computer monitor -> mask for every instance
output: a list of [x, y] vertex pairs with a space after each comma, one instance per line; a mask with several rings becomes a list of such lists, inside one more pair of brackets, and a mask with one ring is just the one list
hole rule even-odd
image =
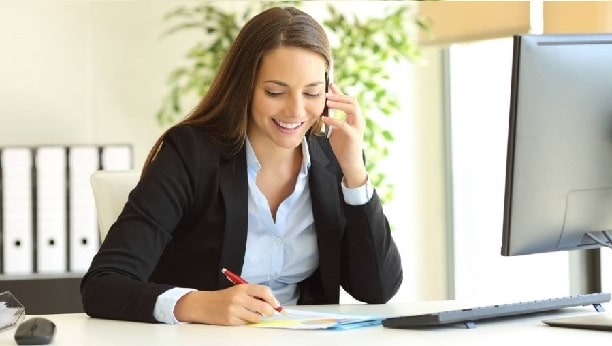
[[503, 228], [502, 255], [513, 256], [547, 252], [597, 248], [611, 245], [612, 227], [612, 34], [527, 34], [514, 36], [513, 57]]

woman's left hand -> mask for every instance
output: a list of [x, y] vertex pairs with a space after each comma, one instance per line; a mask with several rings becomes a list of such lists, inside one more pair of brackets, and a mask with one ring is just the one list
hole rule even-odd
[[358, 187], [364, 185], [367, 179], [367, 174], [363, 157], [363, 138], [365, 130], [365, 120], [362, 115], [359, 105], [355, 98], [350, 96], [344, 95], [340, 89], [334, 84], [330, 84], [326, 102], [330, 112], [333, 110], [339, 110], [344, 112], [346, 116], [344, 120], [331, 117], [323, 117], [324, 123], [332, 127], [332, 131], [329, 137], [330, 144], [344, 174], [344, 182], [347, 187], [352, 188]]

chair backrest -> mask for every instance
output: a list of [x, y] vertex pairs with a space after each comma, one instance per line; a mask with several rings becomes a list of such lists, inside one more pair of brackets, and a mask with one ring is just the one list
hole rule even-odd
[[103, 170], [94, 172], [91, 176], [90, 180], [93, 192], [96, 208], [98, 224], [100, 236], [100, 240], [103, 241], [112, 225], [116, 220], [126, 203], [130, 192], [134, 188], [138, 181], [140, 176], [140, 172], [135, 170], [119, 171], [106, 171]]

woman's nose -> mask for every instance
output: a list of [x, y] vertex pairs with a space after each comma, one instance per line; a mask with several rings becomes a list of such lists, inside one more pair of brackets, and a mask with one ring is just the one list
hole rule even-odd
[[287, 107], [286, 107], [288, 115], [289, 116], [297, 118], [302, 118], [306, 113], [305, 107], [305, 103], [302, 96], [301, 95], [298, 95], [291, 97], [288, 101]]

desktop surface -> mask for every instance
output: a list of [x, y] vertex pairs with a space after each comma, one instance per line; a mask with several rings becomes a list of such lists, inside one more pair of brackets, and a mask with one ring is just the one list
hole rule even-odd
[[[394, 329], [375, 326], [343, 331], [266, 329], [243, 326], [233, 327], [193, 324], [171, 325], [119, 321], [91, 318], [81, 313], [43, 315], [56, 324], [57, 330], [53, 346], [87, 345], [92, 346], [104, 345], [123, 346], [146, 345], [236, 345], [245, 344], [290, 346], [311, 345], [372, 345], [379, 344], [392, 345], [421, 344], [442, 345], [490, 345], [497, 342], [531, 344], [537, 339], [546, 340], [546, 343], [566, 344], [573, 341], [584, 343], [610, 338], [610, 332], [602, 331], [552, 327], [541, 322], [548, 319], [597, 314], [592, 307], [578, 307], [520, 317], [478, 322], [475, 328], [469, 329], [461, 324], [419, 329]], [[431, 301], [427, 302], [399, 303], [380, 305], [369, 305], [359, 304], [304, 306], [291, 307], [296, 309], [351, 314], [374, 315], [389, 317], [411, 314], [418, 314], [465, 307], [466, 305], [451, 301]], [[0, 333], [0, 346], [15, 345], [13, 328]]]

